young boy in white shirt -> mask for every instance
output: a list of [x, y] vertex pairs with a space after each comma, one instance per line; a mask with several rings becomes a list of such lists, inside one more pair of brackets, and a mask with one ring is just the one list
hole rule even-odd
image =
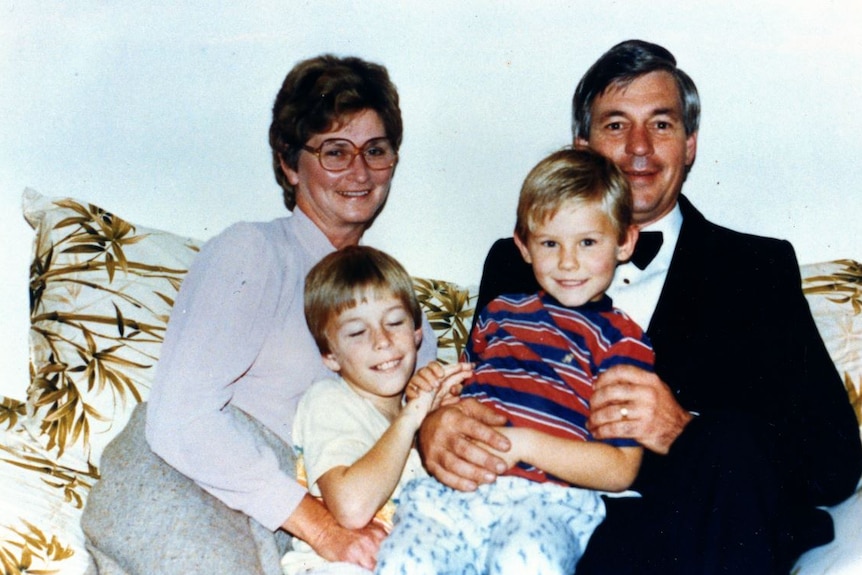
[[[415, 434], [428, 412], [452, 395], [448, 392], [472, 373], [470, 364], [460, 363], [444, 366], [434, 361], [414, 374], [417, 350], [422, 339], [421, 312], [410, 276], [396, 260], [384, 253], [366, 246], [353, 246], [333, 252], [310, 270], [305, 283], [305, 313], [308, 326], [319, 348], [324, 364], [340, 377], [315, 382], [298, 404], [292, 437], [298, 456], [297, 468], [300, 481], [305, 481], [310, 494], [321, 497], [329, 510], [344, 528], [361, 528], [373, 521], [388, 533], [400, 488], [407, 480], [427, 476], [414, 445]], [[294, 549], [281, 559], [286, 575], [301, 573], [369, 573], [360, 567], [346, 563], [328, 563], [303, 542], [295, 538]], [[405, 403], [402, 394], [409, 381], [417, 397]]]

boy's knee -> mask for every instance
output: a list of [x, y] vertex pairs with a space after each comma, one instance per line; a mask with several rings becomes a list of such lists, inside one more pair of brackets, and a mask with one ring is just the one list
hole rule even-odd
[[578, 538], [574, 536], [566, 525], [555, 521], [546, 521], [526, 529], [520, 528], [516, 530], [503, 528], [491, 543], [488, 553], [488, 573], [495, 575], [512, 575], [526, 573], [543, 573], [569, 575], [573, 573], [577, 561], [584, 551]]

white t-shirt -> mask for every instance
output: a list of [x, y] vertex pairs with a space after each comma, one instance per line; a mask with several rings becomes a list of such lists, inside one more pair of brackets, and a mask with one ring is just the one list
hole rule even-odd
[[[312, 385], [299, 402], [294, 421], [293, 433], [294, 445], [298, 455], [297, 468], [298, 478], [302, 484], [304, 471], [309, 493], [317, 497], [321, 495], [317, 482], [322, 475], [335, 467], [350, 466], [371, 449], [391, 424], [389, 420], [367, 399], [357, 393], [341, 378], [320, 380]], [[376, 517], [387, 529], [391, 529], [392, 516], [402, 487], [410, 480], [429, 476], [422, 465], [418, 450], [411, 448], [404, 470], [390, 500], [378, 513]], [[282, 560], [282, 566], [286, 574], [301, 572], [327, 564], [306, 543], [294, 538], [294, 549], [286, 554]]]

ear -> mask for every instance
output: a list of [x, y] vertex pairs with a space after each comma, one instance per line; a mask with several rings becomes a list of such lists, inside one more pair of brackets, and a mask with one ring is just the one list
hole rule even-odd
[[589, 148], [589, 144], [588, 140], [581, 137], [574, 138], [573, 147], [577, 149], [584, 149]]
[[279, 163], [282, 171], [285, 175], [289, 183], [293, 186], [298, 185], [299, 179], [297, 171], [290, 168], [280, 153], [279, 156]]
[[330, 353], [322, 355], [323, 364], [329, 369], [334, 372], [341, 372], [341, 367], [334, 353]]
[[691, 166], [694, 162], [696, 157], [697, 145], [697, 138], [698, 134], [699, 133], [695, 132], [688, 136], [686, 140], [686, 166]]
[[414, 335], [414, 340], [417, 350], [419, 347], [423, 339], [423, 332], [420, 324], [420, 327], [415, 330]]
[[528, 249], [526, 245], [520, 237], [519, 234], [515, 233], [514, 238], [515, 243], [519, 250], [525, 262], [532, 265], [531, 257]]
[[632, 255], [639, 236], [639, 230], [635, 225], [630, 225], [627, 230], [626, 235], [622, 243], [617, 248], [617, 260], [620, 262], [626, 261], [630, 259]]

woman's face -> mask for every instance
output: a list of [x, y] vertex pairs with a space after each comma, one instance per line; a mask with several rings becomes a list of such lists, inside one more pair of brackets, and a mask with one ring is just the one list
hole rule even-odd
[[[336, 248], [357, 244], [363, 233], [372, 222], [387, 198], [394, 169], [370, 170], [361, 155], [356, 156], [346, 170], [335, 172], [325, 170], [314, 153], [304, 150], [299, 155], [296, 171], [282, 162], [282, 167], [289, 181], [296, 189], [296, 207], [302, 210], [324, 233]], [[342, 124], [332, 131], [313, 135], [306, 143], [307, 147], [317, 149], [327, 139], [346, 139], [360, 149], [369, 140], [386, 137], [384, 126], [377, 112], [365, 109], [346, 117]]]

